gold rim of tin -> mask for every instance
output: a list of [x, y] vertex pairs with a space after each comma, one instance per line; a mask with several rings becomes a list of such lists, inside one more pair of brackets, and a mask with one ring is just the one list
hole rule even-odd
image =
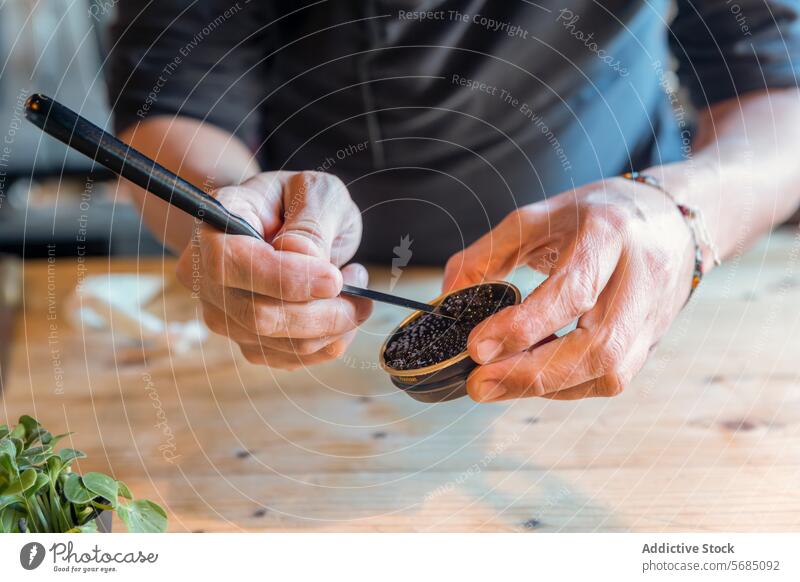
[[[457, 355], [438, 363], [426, 367], [408, 370], [398, 370], [391, 367], [386, 363], [384, 356], [388, 343], [399, 330], [415, 319], [421, 316], [424, 312], [420, 311], [416, 311], [403, 319], [388, 335], [381, 347], [379, 355], [379, 363], [382, 369], [391, 375], [397, 377], [411, 377], [421, 375], [429, 374], [440, 370], [467, 358], [469, 356], [467, 349]], [[486, 285], [502, 285], [512, 290], [514, 294], [515, 298], [513, 305], [519, 304], [521, 300], [521, 292], [514, 284], [504, 281], [489, 281], [479, 284], [466, 286], [440, 295], [430, 302], [431, 305], [437, 305], [442, 301], [449, 296], [474, 287], [478, 287]]]

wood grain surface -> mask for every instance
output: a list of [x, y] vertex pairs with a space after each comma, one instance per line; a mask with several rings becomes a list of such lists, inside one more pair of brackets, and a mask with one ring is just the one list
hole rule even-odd
[[[377, 366], [377, 350], [385, 334], [406, 314], [400, 309], [379, 305], [344, 359], [291, 374], [249, 365], [229, 341], [213, 335], [200, 349], [152, 351], [112, 333], [83, 330], [68, 313], [68, 299], [81, 277], [110, 272], [160, 274], [167, 280], [166, 292], [148, 305], [150, 312], [177, 322], [196, 317], [197, 303], [173, 281], [173, 259], [27, 262], [24, 267], [24, 303], [15, 325], [15, 338], [3, 396], [3, 422], [14, 422], [21, 413], [33, 414], [54, 432], [75, 431], [70, 445], [89, 453], [79, 471], [104, 470], [127, 482], [138, 497], [150, 497], [167, 507], [173, 531], [797, 531], [800, 527], [800, 239], [795, 230], [772, 234], [744, 256], [732, 260], [709, 276], [630, 389], [615, 399], [557, 402], [532, 399], [507, 404], [477, 405], [467, 399], [436, 405], [419, 404], [396, 390]], [[441, 273], [435, 270], [407, 269], [393, 291], [422, 301], [437, 295]], [[371, 268], [374, 288], [388, 290], [389, 272]], [[515, 279], [529, 289], [536, 281], [520, 272]]]

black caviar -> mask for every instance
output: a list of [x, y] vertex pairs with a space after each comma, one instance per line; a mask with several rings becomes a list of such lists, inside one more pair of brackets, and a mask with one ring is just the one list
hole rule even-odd
[[444, 361], [457, 355], [466, 350], [468, 337], [471, 331], [482, 321], [502, 309], [513, 304], [515, 300], [514, 292], [508, 287], [498, 288], [492, 285], [475, 286], [446, 297], [435, 310], [454, 319], [424, 313], [396, 332], [386, 347], [384, 358], [389, 367], [398, 370], [409, 370], [422, 368]]

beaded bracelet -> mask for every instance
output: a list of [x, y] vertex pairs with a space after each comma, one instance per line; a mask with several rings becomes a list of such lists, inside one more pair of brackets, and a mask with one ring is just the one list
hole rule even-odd
[[687, 302], [691, 297], [704, 276], [703, 259], [703, 253], [698, 238], [702, 239], [712, 252], [714, 264], [719, 266], [720, 262], [716, 247], [711, 239], [700, 209], [689, 206], [680, 202], [653, 176], [636, 172], [625, 172], [621, 177], [629, 180], [648, 185], [657, 189], [668, 197], [677, 207], [690, 229], [695, 250], [694, 265], [691, 288]]

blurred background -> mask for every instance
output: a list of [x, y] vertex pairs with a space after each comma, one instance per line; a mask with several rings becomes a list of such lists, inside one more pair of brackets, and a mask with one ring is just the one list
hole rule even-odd
[[22, 113], [25, 100], [32, 92], [42, 92], [55, 98], [107, 130], [114, 132], [106, 92], [106, 58], [110, 47], [106, 32], [120, 0], [0, 0], [0, 253], [28, 258], [75, 255], [82, 256], [130, 256], [159, 254], [166, 252], [142, 224], [139, 215], [107, 171], [94, 166], [91, 161], [44, 134], [23, 119]]
[[105, 32], [119, 0], [5, 0], [0, 3], [0, 252], [30, 258], [60, 255], [119, 255], [162, 254], [163, 248], [144, 228], [135, 209], [108, 172], [44, 134], [23, 119], [22, 113], [25, 100], [33, 92], [45, 93], [66, 104], [101, 127], [113, 132], [106, 94], [105, 65], [108, 44]]

